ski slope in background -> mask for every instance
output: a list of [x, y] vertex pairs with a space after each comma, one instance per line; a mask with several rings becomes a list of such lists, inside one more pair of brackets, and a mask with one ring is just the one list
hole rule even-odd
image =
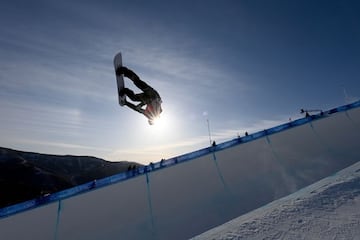
[[322, 239], [326, 240], [333, 239], [360, 239], [360, 161], [335, 175], [324, 179], [314, 184], [288, 196], [273, 202], [267, 205], [235, 219], [198, 236], [193, 238], [193, 240], [205, 240], [214, 239], [218, 240], [249, 239]]
[[[1, 239], [26, 239], [30, 236], [34, 239], [169, 239], [185, 239], [195, 236], [237, 217], [297, 191], [358, 162], [360, 158], [360, 101], [290, 122], [223, 143], [142, 167], [136, 170], [112, 176], [16, 205], [0, 209], [0, 225]], [[299, 209], [301, 202], [291, 202], [293, 209]], [[305, 215], [298, 223], [306, 223]], [[287, 220], [282, 218], [279, 210], [279, 222]], [[272, 219], [276, 219], [276, 212], [272, 212]], [[266, 228], [264, 223], [258, 227]], [[286, 225], [291, 228], [296, 225]]]

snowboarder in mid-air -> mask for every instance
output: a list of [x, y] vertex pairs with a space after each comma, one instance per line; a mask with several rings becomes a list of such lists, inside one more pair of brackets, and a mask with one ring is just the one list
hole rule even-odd
[[[158, 92], [146, 83], [140, 79], [138, 75], [131, 70], [123, 66], [121, 66], [116, 69], [116, 74], [120, 76], [122, 74], [126, 77], [133, 81], [133, 82], [139, 89], [143, 91], [142, 93], [136, 94], [131, 90], [127, 88], [120, 89], [119, 96], [125, 96], [129, 97], [132, 101], [141, 102], [136, 105], [130, 102], [125, 101], [124, 105], [125, 105], [134, 110], [146, 116], [150, 125], [154, 125], [154, 120], [159, 117], [162, 111], [161, 105], [162, 101], [160, 96]], [[141, 108], [146, 105], [145, 109]]]

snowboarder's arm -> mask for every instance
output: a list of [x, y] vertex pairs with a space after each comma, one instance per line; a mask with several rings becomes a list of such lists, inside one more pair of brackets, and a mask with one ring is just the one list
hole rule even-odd
[[140, 103], [137, 105], [136, 104], [136, 108], [141, 109], [143, 105], [144, 106], [147, 104], [142, 102]]
[[135, 105], [131, 103], [126, 101], [125, 104], [125, 105], [134, 110], [140, 113], [144, 114], [144, 110], [140, 107], [143, 106], [141, 103], [139, 105]]

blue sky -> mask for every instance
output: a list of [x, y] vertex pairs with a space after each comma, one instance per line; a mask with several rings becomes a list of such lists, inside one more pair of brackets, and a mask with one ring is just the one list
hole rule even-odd
[[[209, 118], [212, 138], [219, 142], [250, 132], [263, 129], [300, 117], [299, 108], [327, 109], [360, 99], [360, 77], [360, 4], [356, 1], [135, 1], [13, 1], [2, 1], [0, 11], [0, 146], [29, 151], [58, 154], [91, 155], [113, 161], [126, 160], [145, 163], [157, 161], [208, 146], [209, 142], [207, 123]], [[163, 100], [163, 125], [153, 127], [148, 125], [144, 116], [118, 105], [115, 77], [112, 63], [114, 55], [121, 50], [123, 54], [123, 62], [159, 92]], [[128, 80], [127, 86], [137, 91]]]

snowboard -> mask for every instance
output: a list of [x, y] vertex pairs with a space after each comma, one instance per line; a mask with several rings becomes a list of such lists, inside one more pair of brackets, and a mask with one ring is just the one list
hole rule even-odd
[[122, 56], [120, 52], [119, 53], [115, 55], [114, 60], [114, 65], [116, 78], [118, 91], [118, 97], [120, 106], [124, 106], [126, 102], [126, 95], [120, 96], [120, 92], [123, 88], [124, 90], [124, 79], [122, 74], [117, 76], [116, 71], [117, 68], [122, 66]]

